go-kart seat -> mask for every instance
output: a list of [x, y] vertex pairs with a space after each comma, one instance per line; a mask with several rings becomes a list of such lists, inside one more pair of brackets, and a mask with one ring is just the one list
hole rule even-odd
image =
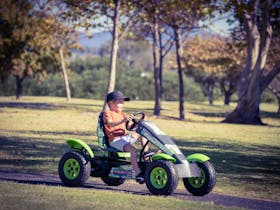
[[107, 152], [108, 156], [110, 157], [114, 157], [116, 156], [120, 158], [128, 158], [130, 157], [130, 153], [128, 152], [124, 152], [120, 151], [117, 149], [110, 146], [108, 142], [108, 138], [105, 133], [104, 129], [103, 116], [104, 112], [101, 112], [98, 118], [97, 132], [98, 142], [99, 147], [104, 151]]

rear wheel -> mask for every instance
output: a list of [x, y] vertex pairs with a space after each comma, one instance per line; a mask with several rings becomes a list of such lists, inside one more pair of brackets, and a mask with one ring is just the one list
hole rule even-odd
[[208, 161], [207, 161], [203, 163], [199, 163], [199, 161], [197, 164], [200, 169], [201, 173], [201, 177], [197, 177], [185, 178], [183, 180], [185, 188], [191, 193], [196, 196], [202, 196], [211, 192], [214, 187], [216, 183], [216, 173], [214, 168], [212, 164]]
[[76, 187], [81, 186], [86, 182], [90, 175], [91, 170], [91, 166], [90, 161], [88, 161], [80, 154], [76, 152], [72, 151], [64, 154], [60, 160], [58, 168], [59, 175], [62, 182], [67, 186]]
[[155, 161], [148, 165], [145, 171], [145, 179], [146, 185], [149, 190], [152, 194], [159, 195], [169, 195], [173, 193], [173, 192], [176, 188], [178, 184], [178, 175], [173, 163], [168, 161], [158, 160], [160, 161]]

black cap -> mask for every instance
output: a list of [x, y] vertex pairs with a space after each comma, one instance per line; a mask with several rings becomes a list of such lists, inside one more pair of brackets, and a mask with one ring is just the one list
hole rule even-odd
[[122, 99], [126, 101], [129, 101], [130, 99], [129, 97], [125, 96], [122, 92], [118, 91], [112, 91], [114, 92], [109, 92], [111, 93], [107, 94], [107, 102], [112, 101], [110, 100], [115, 100]]

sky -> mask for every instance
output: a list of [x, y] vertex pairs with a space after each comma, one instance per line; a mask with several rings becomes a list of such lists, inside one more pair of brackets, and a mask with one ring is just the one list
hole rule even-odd
[[[93, 31], [88, 31], [85, 33], [90, 34], [93, 36], [90, 40], [85, 34], [81, 34], [79, 38], [79, 43], [83, 46], [93, 47], [98, 48], [103, 44], [109, 40], [111, 39], [111, 34], [108, 32], [104, 32], [99, 28], [95, 29], [91, 30]], [[223, 36], [230, 36], [230, 30], [228, 30], [232, 27], [227, 23], [227, 19], [225, 14], [221, 14], [223, 15], [218, 16], [213, 20], [209, 20], [204, 22], [204, 24], [208, 26], [208, 31], [212, 33], [217, 33]]]

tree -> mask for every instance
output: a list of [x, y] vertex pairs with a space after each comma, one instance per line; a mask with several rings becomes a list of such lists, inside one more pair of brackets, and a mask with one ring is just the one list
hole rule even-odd
[[202, 21], [212, 13], [211, 5], [211, 1], [205, 0], [196, 1], [177, 0], [167, 1], [165, 7], [160, 12], [160, 21], [170, 28], [173, 31], [174, 37], [176, 57], [178, 72], [179, 94], [179, 117], [181, 120], [185, 120], [184, 105], [184, 91], [183, 68], [182, 63], [183, 49], [182, 40], [191, 33], [190, 32], [199, 27], [199, 22]]
[[232, 42], [232, 40], [216, 35], [217, 36], [212, 35], [204, 36], [197, 35], [196, 37], [190, 38], [185, 41], [185, 45], [187, 50], [184, 51], [184, 58], [185, 64], [189, 70], [187, 73], [192, 75], [196, 81], [200, 83], [202, 89], [204, 94], [208, 97], [209, 104], [213, 104], [213, 92], [215, 87], [220, 87], [221, 91], [224, 95], [224, 101], [227, 106], [229, 104], [231, 95], [236, 91], [237, 86], [237, 82], [240, 76], [241, 70], [240, 70], [243, 64], [242, 56], [245, 56], [242, 50], [237, 43]]
[[[106, 17], [106, 21], [99, 24], [99, 26], [108, 27], [112, 35], [112, 39], [110, 59], [109, 74], [108, 82], [107, 84], [106, 93], [112, 92], [115, 88], [116, 74], [116, 69], [117, 55], [119, 47], [119, 41], [130, 26], [134, 17], [139, 14], [139, 13], [149, 1], [143, 4], [144, 6], [139, 7], [135, 7], [135, 1], [139, 5], [138, 1], [118, 0], [99, 0], [93, 1], [84, 0], [79, 2], [71, 0], [67, 0], [66, 2], [70, 7], [72, 11], [69, 12], [75, 16], [73, 16], [74, 20], [81, 18], [87, 18], [93, 15], [92, 20]], [[82, 20], [79, 24], [80, 27], [88, 28], [93, 25], [88, 23], [88, 20]], [[105, 97], [103, 109], [105, 108], [106, 102], [106, 97]], [[69, 14], [65, 16], [69, 16]]]
[[[264, 73], [266, 76], [273, 67], [279, 60], [280, 48], [280, 32], [279, 21], [277, 25], [277, 23], [272, 24], [272, 27], [274, 31], [272, 40], [271, 41], [270, 50], [269, 48], [267, 59], [266, 66], [264, 70]], [[280, 77], [279, 72], [270, 83], [267, 87], [272, 93], [274, 93], [277, 98], [278, 102], [278, 115], [280, 112]], [[271, 13], [274, 13], [272, 20], [272, 22], [278, 21], [277, 20], [277, 15], [279, 18], [279, 9], [278, 11], [274, 11]]]
[[[113, 10], [113, 15], [110, 14], [110, 12], [104, 14], [108, 16], [107, 17], [111, 18], [113, 23], [112, 38], [111, 54], [110, 59], [110, 63], [109, 78], [106, 93], [112, 92], [115, 88], [116, 74], [116, 68], [117, 56], [119, 45], [119, 41], [122, 37], [130, 25], [133, 19], [144, 7], [145, 6], [143, 6], [138, 9], [134, 6], [133, 1], [118, 0], [114, 0], [113, 3], [109, 0], [109, 5]], [[123, 24], [120, 20], [121, 16], [126, 20]], [[105, 97], [103, 109], [105, 108], [106, 101], [106, 97]], [[146, 3], [147, 4], [148, 0]]]
[[247, 46], [247, 54], [246, 65], [243, 71], [239, 82], [238, 93], [238, 102], [237, 106], [232, 113], [229, 114], [224, 121], [230, 123], [257, 124], [262, 125], [263, 123], [260, 117], [260, 113], [259, 108], [261, 95], [266, 87], [268, 86], [273, 79], [280, 71], [280, 61], [276, 62], [274, 66], [265, 71], [265, 65], [267, 61], [267, 57], [270, 47], [271, 41], [273, 38], [273, 32], [279, 35], [279, 4], [271, 0], [264, 1], [256, 0], [251, 0], [249, 1], [229, 1], [227, 5], [229, 7], [233, 7], [236, 16], [240, 22], [245, 35]]
[[1, 24], [1, 49], [0, 57], [1, 67], [1, 76], [4, 80], [11, 72], [16, 79], [16, 87], [17, 85], [16, 95], [18, 100], [21, 96], [22, 92], [22, 81], [28, 76], [38, 72], [42, 72], [42, 64], [46, 59], [40, 55], [46, 48], [42, 44], [42, 42], [39, 37], [41, 35], [35, 31], [43, 25], [43, 20], [33, 8], [32, 2], [25, 0], [16, 1], [10, 0], [5, 0], [0, 3], [1, 14], [0, 19], [3, 24]]
[[[163, 52], [162, 37], [160, 32], [161, 28], [159, 21], [160, 8], [164, 8], [164, 3], [156, 0], [152, 0], [149, 5], [145, 7], [144, 11], [141, 14], [139, 18], [135, 21], [136, 23], [132, 29], [134, 34], [135, 34], [139, 37], [144, 37], [146, 38], [151, 37], [152, 43], [153, 68], [154, 76], [154, 89], [155, 95], [154, 102], [155, 100], [154, 109], [154, 115], [160, 115], [161, 106], [162, 92], [162, 72], [163, 64], [162, 66], [163, 58]], [[142, 7], [142, 5], [139, 6]]]
[[[0, 22], [1, 20], [0, 28], [1, 26], [0, 35], [1, 39], [0, 46], [1, 44], [0, 51], [0, 59], [1, 77], [2, 81], [8, 77], [11, 72], [13, 67], [17, 65], [17, 66], [21, 66], [18, 60], [14, 60], [17, 58], [24, 52], [24, 49], [30, 39], [30, 35], [25, 32], [25, 26], [31, 22], [27, 16], [30, 9], [30, 5], [27, 1], [22, 1], [18, 2], [18, 6], [15, 1], [5, 1], [0, 1]], [[14, 68], [14, 73], [18, 73], [18, 77], [16, 74], [18, 91], [17, 89], [17, 98], [19, 98], [21, 93], [20, 94], [21, 88], [21, 78], [25, 76], [28, 72], [28, 71], [23, 72], [19, 72], [17, 68]]]
[[158, 8], [155, 8], [155, 12], [153, 17], [152, 18], [152, 28], [153, 46], [153, 60], [154, 72], [154, 76], [155, 96], [154, 114], [158, 115], [160, 114], [161, 106], [161, 91], [162, 93], [161, 86], [160, 72], [159, 53], [158, 43], [159, 41], [159, 21], [158, 12], [159, 14]]
[[[31, 1], [23, 0], [19, 1], [5, 0], [1, 2], [1, 19], [4, 24], [1, 24], [1, 37], [2, 51], [0, 51], [0, 57], [1, 67], [5, 73], [1, 73], [2, 79], [11, 73], [16, 79], [16, 94], [17, 98], [20, 98], [22, 94], [22, 82], [27, 76], [31, 76], [35, 74], [40, 74], [42, 80], [51, 64], [55, 69], [60, 69], [58, 66], [61, 60], [63, 53], [59, 53], [59, 49], [62, 45], [61, 39], [66, 53], [68, 50], [69, 44], [73, 44], [76, 40], [70, 37], [68, 28], [63, 25], [52, 12], [53, 10], [48, 1]], [[70, 42], [66, 40], [71, 40]]]

